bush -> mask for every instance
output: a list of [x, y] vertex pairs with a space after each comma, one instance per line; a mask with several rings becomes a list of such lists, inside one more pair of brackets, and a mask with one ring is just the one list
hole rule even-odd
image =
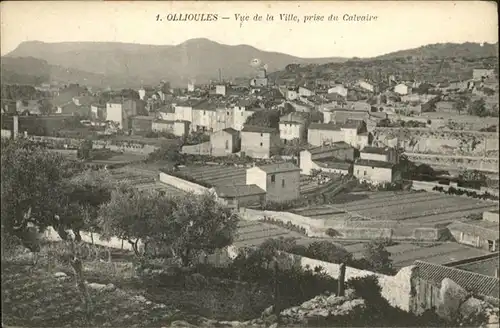
[[299, 226], [294, 224], [290, 221], [286, 223], [285, 223], [280, 220], [275, 219], [271, 217], [265, 217], [262, 219], [258, 221], [263, 222], [271, 224], [282, 227], [289, 230], [297, 232], [306, 236], [307, 236], [307, 232], [305, 228]]

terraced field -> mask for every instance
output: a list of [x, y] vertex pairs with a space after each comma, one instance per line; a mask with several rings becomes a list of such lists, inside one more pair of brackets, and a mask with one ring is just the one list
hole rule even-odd
[[301, 244], [303, 243], [307, 243], [312, 239], [298, 233], [273, 225], [257, 221], [247, 221], [241, 220], [238, 224], [238, 230], [236, 239], [233, 245], [237, 247], [243, 247], [256, 246], [271, 238], [291, 238], [289, 237], [297, 238], [297, 243]]
[[[393, 266], [397, 269], [410, 265], [416, 260], [420, 260], [437, 264], [445, 264], [451, 262], [489, 254], [486, 250], [469, 247], [461, 244], [449, 242], [450, 243], [402, 243], [387, 247], [387, 251], [391, 252], [391, 258], [393, 262]], [[359, 242], [338, 241], [343, 247], [357, 258], [361, 258], [364, 247], [365, 243]]]
[[365, 198], [342, 204], [328, 205], [304, 209], [296, 211], [297, 214], [310, 217], [329, 219], [340, 219], [346, 216], [341, 212], [346, 212], [353, 216], [357, 216], [367, 218], [374, 220], [391, 220], [404, 221], [410, 223], [423, 223], [430, 224], [447, 223], [462, 218], [468, 214], [481, 213], [487, 210], [498, 209], [498, 204], [494, 202], [443, 194], [420, 192], [379, 192], [368, 194]]
[[120, 181], [126, 181], [131, 184], [136, 188], [140, 190], [153, 190], [163, 192], [168, 195], [176, 196], [184, 194], [185, 192], [172, 186], [156, 181], [157, 172], [136, 168], [131, 168], [126, 167], [115, 170], [112, 170], [111, 173], [114, 178]]

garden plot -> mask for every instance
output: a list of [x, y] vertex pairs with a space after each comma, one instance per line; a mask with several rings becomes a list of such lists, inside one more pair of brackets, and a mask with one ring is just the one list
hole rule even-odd
[[493, 202], [467, 198], [463, 197], [423, 192], [402, 192], [396, 193], [392, 192], [370, 193], [369, 198], [344, 204], [334, 204], [336, 208], [376, 220], [414, 220], [420, 223], [438, 223], [449, 222], [461, 218], [468, 214], [479, 213], [497, 206]]
[[160, 182], [155, 181], [147, 184], [143, 184], [136, 187], [139, 190], [148, 190], [162, 192], [169, 196], [181, 196], [186, 194], [186, 192], [177, 188], [174, 187]]
[[429, 247], [422, 247], [418, 249], [406, 251], [407, 252], [392, 255], [393, 265], [399, 268], [410, 265], [416, 260], [424, 261], [436, 264], [444, 264], [455, 261], [462, 260], [488, 254], [491, 254], [484, 250], [470, 247], [456, 243], [443, 243], [438, 245], [434, 245]]
[[183, 167], [179, 170], [181, 174], [188, 176], [196, 180], [210, 184], [214, 186], [235, 185], [246, 185], [246, 169], [237, 167], [227, 166], [194, 166], [192, 167]]
[[311, 239], [298, 233], [276, 226], [262, 222], [256, 221], [239, 221], [237, 236], [233, 246], [242, 247], [257, 246], [261, 244], [268, 239], [273, 238], [289, 238], [306, 239], [308, 240]]

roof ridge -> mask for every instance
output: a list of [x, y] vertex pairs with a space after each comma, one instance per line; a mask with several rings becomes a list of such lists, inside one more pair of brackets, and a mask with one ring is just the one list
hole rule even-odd
[[440, 267], [457, 272], [463, 272], [466, 274], [478, 276], [490, 279], [500, 280], [500, 278], [497, 278], [479, 273], [474, 272], [456, 268], [454, 267], [443, 266], [443, 265], [432, 263], [419, 260], [415, 260], [414, 264], [415, 263], [421, 263], [425, 265], [429, 265], [433, 266]]

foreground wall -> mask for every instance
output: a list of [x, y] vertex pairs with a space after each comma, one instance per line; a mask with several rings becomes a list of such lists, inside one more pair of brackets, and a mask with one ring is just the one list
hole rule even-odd
[[203, 194], [209, 191], [210, 189], [189, 181], [170, 175], [160, 171], [159, 178], [161, 182], [177, 188], [187, 192], [192, 192], [196, 194]]

